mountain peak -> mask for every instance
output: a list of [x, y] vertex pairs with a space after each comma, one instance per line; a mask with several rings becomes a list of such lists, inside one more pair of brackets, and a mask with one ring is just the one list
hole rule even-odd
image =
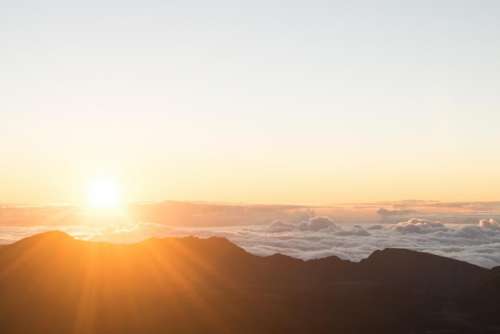
[[432, 264], [453, 265], [465, 266], [478, 269], [485, 270], [484, 268], [462, 261], [442, 256], [424, 252], [399, 248], [386, 248], [384, 249], [375, 251], [367, 258], [361, 261], [364, 262], [386, 262], [390, 264], [391, 262], [396, 261], [407, 262], [407, 264], [424, 264], [428, 265]]
[[19, 244], [23, 244], [35, 242], [51, 242], [64, 241], [75, 240], [74, 238], [65, 232], [56, 230], [52, 230], [54, 231], [50, 231], [44, 232], [30, 236], [21, 240], [17, 241], [14, 245]]

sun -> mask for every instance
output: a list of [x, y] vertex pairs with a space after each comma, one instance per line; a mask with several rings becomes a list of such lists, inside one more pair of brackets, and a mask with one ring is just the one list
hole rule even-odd
[[121, 192], [120, 186], [116, 181], [111, 178], [97, 178], [90, 181], [87, 186], [87, 204], [89, 208], [95, 209], [112, 210], [116, 210], [120, 208], [122, 203]]

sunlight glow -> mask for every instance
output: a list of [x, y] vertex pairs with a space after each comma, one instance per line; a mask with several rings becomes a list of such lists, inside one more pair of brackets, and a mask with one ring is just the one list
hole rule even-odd
[[87, 203], [90, 208], [95, 209], [110, 209], [115, 210], [120, 208], [121, 204], [121, 193], [120, 188], [116, 182], [112, 179], [104, 178], [100, 178], [91, 181], [88, 185], [87, 190]]

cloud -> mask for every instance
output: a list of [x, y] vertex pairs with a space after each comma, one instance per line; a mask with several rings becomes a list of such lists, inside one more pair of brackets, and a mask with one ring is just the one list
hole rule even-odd
[[294, 230], [297, 227], [291, 224], [282, 223], [284, 222], [277, 220], [279, 221], [274, 221], [267, 229], [268, 232], [273, 233], [278, 233], [290, 231]]
[[320, 217], [313, 217], [305, 222], [294, 224], [280, 222], [278, 226], [282, 232], [271, 233], [265, 232], [272, 224], [265, 228], [257, 227], [249, 228], [245, 234], [231, 235], [226, 236], [249, 251], [259, 255], [268, 255], [276, 253], [280, 253], [303, 259], [309, 259], [334, 255], [347, 260], [358, 261], [370, 255], [374, 250], [392, 247], [406, 248], [454, 258], [486, 267], [492, 267], [500, 265], [500, 229], [497, 222], [491, 219], [481, 220], [474, 225], [454, 224], [446, 224], [441, 222], [415, 218], [396, 224], [375, 224], [359, 225], [335, 224], [330, 218]]
[[380, 230], [384, 228], [384, 226], [380, 224], [374, 224], [376, 225], [371, 225], [366, 228], [369, 230]]
[[379, 208], [377, 211], [377, 214], [383, 217], [402, 216], [413, 215], [417, 213], [417, 211], [415, 210], [406, 209], [404, 210], [391, 210], [383, 208]]
[[326, 230], [335, 231], [339, 230], [339, 228], [330, 218], [322, 216], [318, 216], [320, 217], [314, 217], [310, 218], [306, 221], [299, 224], [298, 228], [303, 231], [315, 231]]
[[485, 234], [485, 231], [479, 226], [465, 226], [455, 231], [454, 235], [460, 237], [462, 237], [468, 239], [473, 239], [484, 238]]
[[500, 230], [500, 223], [493, 219], [483, 219], [479, 221], [479, 227], [485, 229], [487, 229]]
[[336, 235], [343, 236], [370, 236], [371, 234], [365, 229], [362, 226], [358, 225], [354, 225], [351, 229], [345, 230], [343, 229], [336, 232]]
[[[152, 237], [182, 236], [191, 235], [202, 237], [219, 236], [226, 238], [250, 252], [259, 255], [268, 255], [279, 253], [303, 259], [310, 259], [331, 256], [337, 256], [346, 260], [358, 261], [370, 255], [374, 250], [395, 247], [427, 252], [465, 261], [486, 267], [500, 266], [500, 227], [497, 220], [489, 219], [476, 220], [475, 224], [449, 224], [438, 221], [414, 218], [395, 224], [348, 224], [338, 223], [326, 216], [311, 217], [300, 221], [272, 220], [266, 225], [226, 226], [205, 228], [195, 227], [175, 227], [152, 223], [142, 223], [119, 227], [94, 225], [60, 226], [56, 228], [82, 239], [93, 240], [106, 240], [116, 242], [133, 242]], [[33, 234], [55, 229], [54, 225], [33, 227], [19, 226], [12, 227], [2, 226], [0, 230], [0, 239], [11, 242]]]
[[398, 223], [394, 226], [394, 230], [404, 234], [409, 233], [415, 233], [422, 234], [431, 233], [439, 231], [446, 231], [447, 227], [443, 224], [439, 222], [435, 222], [417, 218], [413, 218], [407, 221]]
[[329, 217], [321, 216], [315, 216], [317, 217], [312, 217], [298, 224], [285, 223], [281, 221], [275, 221], [268, 226], [266, 230], [270, 233], [279, 233], [296, 231], [309, 232], [317, 232], [332, 233], [341, 236], [367, 236], [371, 234], [368, 231], [360, 225], [355, 225], [347, 229], [344, 228], [334, 223]]

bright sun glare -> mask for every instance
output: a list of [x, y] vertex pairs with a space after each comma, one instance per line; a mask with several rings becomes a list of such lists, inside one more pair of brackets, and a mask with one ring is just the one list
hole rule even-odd
[[118, 209], [121, 205], [121, 194], [119, 185], [112, 179], [102, 178], [98, 178], [100, 179], [95, 179], [90, 182], [87, 187], [87, 202], [89, 207], [93, 209], [105, 209], [114, 210]]

